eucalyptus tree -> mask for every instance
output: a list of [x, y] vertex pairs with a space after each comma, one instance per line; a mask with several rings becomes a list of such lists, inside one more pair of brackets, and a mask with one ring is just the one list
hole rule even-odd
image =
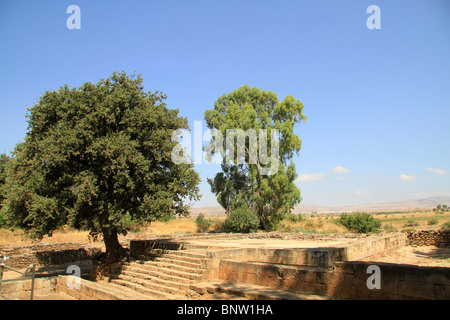
[[293, 207], [301, 201], [300, 191], [294, 183], [297, 176], [295, 166], [292, 159], [295, 154], [299, 154], [302, 142], [298, 135], [294, 133], [294, 127], [307, 120], [303, 113], [303, 104], [291, 95], [286, 96], [280, 103], [276, 94], [270, 91], [265, 91], [245, 85], [227, 94], [222, 95], [214, 104], [214, 108], [207, 110], [204, 114], [207, 125], [213, 134], [210, 143], [204, 148], [211, 157], [220, 153], [222, 171], [216, 174], [214, 178], [208, 180], [212, 191], [216, 196], [219, 203], [229, 212], [246, 204], [258, 213], [262, 229], [269, 229], [274, 228], [285, 214], [291, 211]]

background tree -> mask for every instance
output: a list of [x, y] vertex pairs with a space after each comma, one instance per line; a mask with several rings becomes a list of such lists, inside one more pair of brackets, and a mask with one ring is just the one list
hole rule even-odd
[[29, 125], [24, 142], [16, 146], [12, 163], [8, 167], [2, 213], [11, 227], [25, 228], [31, 236], [39, 238], [60, 226], [66, 224], [78, 229], [88, 229], [93, 235], [101, 234], [106, 247], [107, 258], [116, 259], [125, 254], [117, 235], [127, 233], [123, 222], [124, 216], [150, 221], [161, 215], [184, 215], [188, 213], [187, 200], [197, 200], [199, 177], [191, 164], [174, 164], [171, 160], [171, 151], [175, 143], [171, 142], [171, 131], [178, 129], [188, 129], [187, 119], [178, 116], [178, 110], [169, 110], [164, 102], [166, 96], [159, 92], [143, 92], [142, 78], [115, 72], [110, 78], [101, 80], [98, 84], [84, 83], [81, 87], [71, 89], [66, 85], [58, 90], [45, 92], [27, 114]]
[[[217, 174], [214, 179], [208, 179], [212, 191], [217, 197], [218, 202], [229, 212], [245, 204], [257, 212], [262, 228], [269, 229], [274, 228], [283, 216], [301, 201], [300, 192], [294, 183], [297, 176], [294, 164], [290, 161], [294, 154], [298, 154], [301, 148], [301, 140], [294, 132], [294, 126], [307, 119], [303, 114], [303, 104], [290, 95], [280, 102], [275, 93], [245, 86], [222, 96], [215, 102], [214, 108], [206, 111], [205, 116], [208, 128], [219, 131], [224, 138], [222, 151], [216, 151], [215, 144], [218, 140], [213, 136], [210, 144], [204, 148], [213, 155], [220, 152], [223, 160], [222, 165], [222, 171]], [[261, 157], [252, 158], [250, 153], [252, 145], [250, 139], [245, 140], [245, 155], [240, 159], [237, 150], [233, 159], [229, 159], [229, 151], [226, 145], [228, 129], [254, 130], [258, 134], [260, 129], [267, 130], [268, 156], [276, 158], [278, 170], [269, 175], [264, 174], [263, 170], [267, 169], [272, 165], [263, 162]], [[276, 154], [271, 154], [272, 137], [274, 128], [279, 131], [279, 147]], [[261, 151], [258, 144], [256, 153], [261, 156]], [[237, 145], [236, 139], [233, 148]]]
[[[6, 167], [10, 160], [10, 157], [5, 154], [0, 154], [0, 210], [2, 207], [2, 203], [4, 199], [3, 191], [3, 187], [5, 183], [6, 177]], [[3, 218], [0, 211], [0, 226], [1, 228], [4, 223]]]

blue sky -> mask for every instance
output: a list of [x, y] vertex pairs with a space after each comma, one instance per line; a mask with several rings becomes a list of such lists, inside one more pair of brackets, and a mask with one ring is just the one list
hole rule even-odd
[[[221, 1], [90, 1], [67, 0], [25, 1], [16, 0], [0, 2], [0, 152], [9, 153], [26, 134], [26, 106], [32, 106], [45, 90], [56, 90], [63, 85], [78, 86], [87, 81], [96, 82], [116, 71], [137, 72], [143, 75], [145, 90], [161, 90], [168, 95], [167, 105], [179, 109], [181, 115], [188, 118], [192, 128], [194, 121], [202, 121], [204, 111], [211, 108], [218, 97], [246, 84], [275, 92], [281, 101], [288, 93], [302, 101], [308, 121], [294, 130], [303, 141], [300, 156], [293, 159], [299, 174], [297, 182], [306, 204], [334, 205], [357, 204], [450, 195], [450, 161], [450, 4], [447, 0], [413, 1], [350, 0], [292, 1], [233, 0]], [[219, 170], [218, 166], [201, 164], [195, 166], [204, 181], [201, 185], [202, 199], [196, 206], [217, 206], [205, 180]], [[81, 30], [71, 30], [66, 27], [67, 8], [74, 4], [81, 8]], [[370, 15], [365, 11], [372, 4], [379, 6], [381, 13], [381, 29], [369, 30], [365, 24]]]

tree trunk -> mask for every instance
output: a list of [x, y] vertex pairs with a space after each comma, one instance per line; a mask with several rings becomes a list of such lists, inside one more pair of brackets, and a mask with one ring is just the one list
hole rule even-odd
[[99, 218], [100, 226], [102, 233], [105, 246], [106, 254], [106, 260], [112, 262], [118, 261], [127, 256], [127, 251], [123, 248], [118, 239], [118, 235], [117, 228], [109, 221], [109, 217], [108, 208], [106, 207], [100, 215]]
[[107, 260], [112, 261], [118, 261], [127, 256], [127, 252], [126, 251], [119, 242], [118, 237], [117, 229], [109, 227], [111, 228], [103, 228], [103, 238], [106, 249], [106, 256]]

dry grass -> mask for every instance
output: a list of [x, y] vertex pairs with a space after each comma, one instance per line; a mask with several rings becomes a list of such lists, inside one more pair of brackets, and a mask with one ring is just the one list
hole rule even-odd
[[[398, 213], [374, 214], [374, 217], [381, 220], [382, 224], [382, 230], [386, 232], [399, 231], [407, 229], [426, 230], [438, 230], [445, 222], [450, 221], [450, 212], [443, 215], [436, 214], [432, 211], [425, 212], [412, 212]], [[0, 246], [13, 247], [41, 243], [67, 243], [71, 242], [80, 243], [92, 243], [88, 236], [88, 231], [78, 231], [67, 227], [63, 227], [53, 232], [52, 237], [46, 236], [41, 241], [33, 241], [25, 236], [21, 230], [12, 231], [4, 229], [0, 229]], [[287, 219], [280, 222], [278, 231], [291, 232], [326, 233], [345, 233], [349, 231], [346, 228], [332, 221], [338, 219], [340, 215], [316, 215], [314, 216], [304, 216], [301, 221], [294, 222]], [[186, 233], [198, 233], [198, 228], [194, 217], [190, 218], [179, 218], [164, 222], [157, 221], [147, 225], [139, 225], [133, 228], [126, 237], [121, 236], [120, 239], [131, 238], [151, 237], [151, 235]], [[226, 217], [224, 214], [220, 216], [211, 216], [205, 217], [212, 222], [206, 232], [211, 231], [220, 231], [220, 227]], [[410, 220], [414, 221], [414, 226], [407, 227], [405, 224]], [[431, 224], [428, 222], [434, 218], [439, 223]], [[99, 238], [96, 244], [101, 245], [103, 240]], [[383, 228], [385, 225], [393, 227], [388, 230]]]
[[162, 222], [156, 221], [147, 226], [143, 232], [146, 234], [163, 234], [184, 233], [193, 233], [197, 232], [197, 226], [194, 220], [190, 218], [178, 218], [166, 222]]
[[[374, 213], [368, 212], [373, 215], [373, 217], [380, 220], [382, 232], [405, 232], [409, 230], [437, 230], [441, 229], [443, 224], [450, 221], [450, 213], [438, 214], [430, 210], [421, 210], [415, 211]], [[314, 225], [307, 228], [314, 229], [314, 227], [318, 221], [323, 221], [339, 219], [340, 214], [317, 214], [310, 217], [305, 217], [305, 219], [314, 221]], [[433, 220], [437, 221], [433, 224], [429, 222]]]
[[[0, 229], [0, 246], [7, 247], [25, 246], [27, 245], [45, 243], [88, 243], [92, 244], [92, 241], [89, 237], [89, 232], [76, 230], [69, 227], [63, 227], [53, 232], [51, 236], [44, 236], [42, 240], [36, 241], [29, 238], [20, 230], [11, 231], [6, 229]], [[168, 221], [169, 222], [154, 222], [148, 225], [142, 225], [138, 228], [134, 228], [127, 236], [120, 236], [119, 239], [122, 240], [129, 238], [150, 236], [154, 234], [194, 233], [197, 232], [197, 226], [194, 220], [190, 218], [182, 218]], [[95, 244], [102, 245], [102, 239], [100, 236]]]
[[[381, 220], [382, 227], [387, 226], [395, 231], [416, 230], [414, 231], [423, 230], [438, 230], [442, 228], [442, 225], [449, 221], [450, 221], [450, 213], [441, 214], [437, 214], [432, 211], [418, 211], [416, 212], [412, 211], [410, 212], [390, 214], [377, 214], [373, 216], [376, 218]], [[433, 224], [429, 224], [433, 220], [436, 222]]]
[[26, 245], [32, 243], [31, 241], [26, 239], [22, 232], [17, 231], [13, 231], [2, 229], [0, 229], [0, 246], [8, 246], [6, 247], [15, 246], [19, 246]]
[[279, 231], [294, 232], [319, 233], [344, 233], [348, 232], [347, 228], [341, 225], [336, 224], [331, 220], [312, 218], [304, 218], [299, 222], [293, 222], [288, 220], [284, 220], [280, 222], [278, 229]]
[[29, 245], [33, 244], [48, 243], [66, 243], [70, 242], [83, 243], [89, 243], [88, 231], [80, 231], [65, 227], [57, 230], [53, 232], [52, 236], [44, 236], [40, 241], [33, 240], [29, 238], [25, 235], [23, 231], [18, 230], [12, 231], [4, 229], [0, 229], [0, 246], [12, 247]]

